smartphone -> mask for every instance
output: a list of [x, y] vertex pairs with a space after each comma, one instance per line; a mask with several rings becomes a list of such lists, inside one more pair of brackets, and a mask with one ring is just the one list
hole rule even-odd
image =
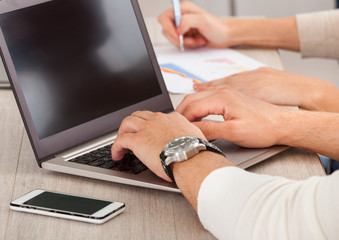
[[10, 203], [10, 208], [17, 211], [32, 213], [68, 219], [81, 221], [98, 224], [103, 223], [123, 212], [125, 208], [125, 204], [120, 202], [116, 202], [71, 195], [38, 189], [36, 189], [15, 200]]

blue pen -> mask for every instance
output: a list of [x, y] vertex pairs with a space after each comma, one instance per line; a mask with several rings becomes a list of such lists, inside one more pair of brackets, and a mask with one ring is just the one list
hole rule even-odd
[[[175, 20], [176, 27], [178, 27], [180, 24], [181, 19], [181, 15], [180, 0], [172, 0], [173, 4]], [[183, 35], [181, 34], [179, 35], [180, 45], [180, 50], [183, 51], [184, 51], [184, 42]]]

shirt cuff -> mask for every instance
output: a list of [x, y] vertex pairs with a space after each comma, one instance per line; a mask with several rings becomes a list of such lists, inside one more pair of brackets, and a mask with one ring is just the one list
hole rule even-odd
[[308, 13], [300, 14], [296, 15], [298, 31], [300, 42], [300, 51], [303, 57], [317, 57], [326, 58], [339, 59], [339, 26], [339, 10], [334, 10], [330, 11], [326, 11], [313, 13]]

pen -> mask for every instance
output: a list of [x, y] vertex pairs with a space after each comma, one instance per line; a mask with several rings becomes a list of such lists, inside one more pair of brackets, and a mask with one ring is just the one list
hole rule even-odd
[[[181, 19], [181, 15], [180, 0], [172, 0], [173, 4], [175, 20], [176, 27], [178, 27], [180, 23]], [[179, 35], [180, 45], [180, 50], [183, 51], [184, 51], [184, 42], [183, 35], [181, 34]]]

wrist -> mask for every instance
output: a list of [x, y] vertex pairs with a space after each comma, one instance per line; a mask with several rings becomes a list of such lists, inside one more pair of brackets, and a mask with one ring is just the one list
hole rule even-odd
[[[230, 166], [235, 166], [233, 163], [223, 156], [217, 153], [212, 152], [208, 151], [203, 151], [198, 154], [190, 159], [186, 161], [180, 162], [175, 162], [170, 165], [171, 169], [176, 179], [176, 182], [182, 182], [179, 180], [185, 178], [190, 175], [200, 178], [205, 179], [204, 175], [208, 175], [211, 172], [219, 168]], [[206, 173], [204, 174], [195, 174], [195, 170], [198, 173]]]
[[279, 107], [280, 109], [279, 113], [275, 114], [276, 118], [277, 119], [276, 124], [272, 129], [276, 139], [275, 145], [279, 145], [294, 146], [293, 144], [294, 140], [293, 140], [298, 131], [300, 127], [300, 118], [299, 113], [304, 111], [302, 110], [291, 109], [283, 107]]
[[304, 94], [301, 94], [302, 98], [301, 108], [313, 111], [336, 112], [339, 112], [339, 101], [337, 96], [339, 96], [339, 89], [333, 84], [321, 79], [310, 79], [309, 83], [314, 83], [314, 85], [311, 85], [307, 88], [304, 87]]
[[208, 151], [203, 151], [198, 154], [192, 158], [186, 161], [182, 162], [178, 162], [171, 164], [171, 168], [176, 181], [178, 187], [184, 195], [189, 201], [195, 210], [197, 210], [197, 199], [201, 184], [208, 175], [215, 170], [221, 168], [230, 166], [234, 166], [234, 164], [226, 158], [216, 153]]
[[283, 128], [281, 127], [279, 131], [281, 132], [280, 137], [278, 143], [280, 145], [284, 145], [296, 147], [304, 147], [305, 138], [312, 127], [312, 112], [301, 110], [287, 109], [283, 109], [285, 110], [282, 118], [282, 124]]
[[164, 149], [160, 154], [160, 159], [164, 170], [168, 177], [174, 182], [175, 182], [173, 173], [171, 169], [171, 165], [176, 162], [181, 162], [186, 161], [190, 159], [198, 154], [202, 151], [210, 151], [222, 155], [223, 157], [227, 157], [223, 153], [218, 147], [207, 141], [203, 139], [195, 137], [189, 136], [185, 136], [176, 138], [169, 142], [164, 148]]
[[311, 89], [304, 89], [304, 94], [300, 94], [301, 97], [300, 102], [301, 100], [300, 108], [305, 109], [303, 110], [318, 111], [324, 110], [323, 107], [324, 100], [326, 97], [326, 93], [323, 92], [322, 89], [317, 88], [313, 88], [310, 92], [309, 90]]
[[293, 16], [288, 18], [264, 19], [225, 19], [225, 24], [229, 27], [230, 42], [230, 46], [234, 46], [245, 45], [258, 47], [273, 48], [280, 48], [298, 51], [300, 49], [299, 38], [297, 28], [296, 20]]

